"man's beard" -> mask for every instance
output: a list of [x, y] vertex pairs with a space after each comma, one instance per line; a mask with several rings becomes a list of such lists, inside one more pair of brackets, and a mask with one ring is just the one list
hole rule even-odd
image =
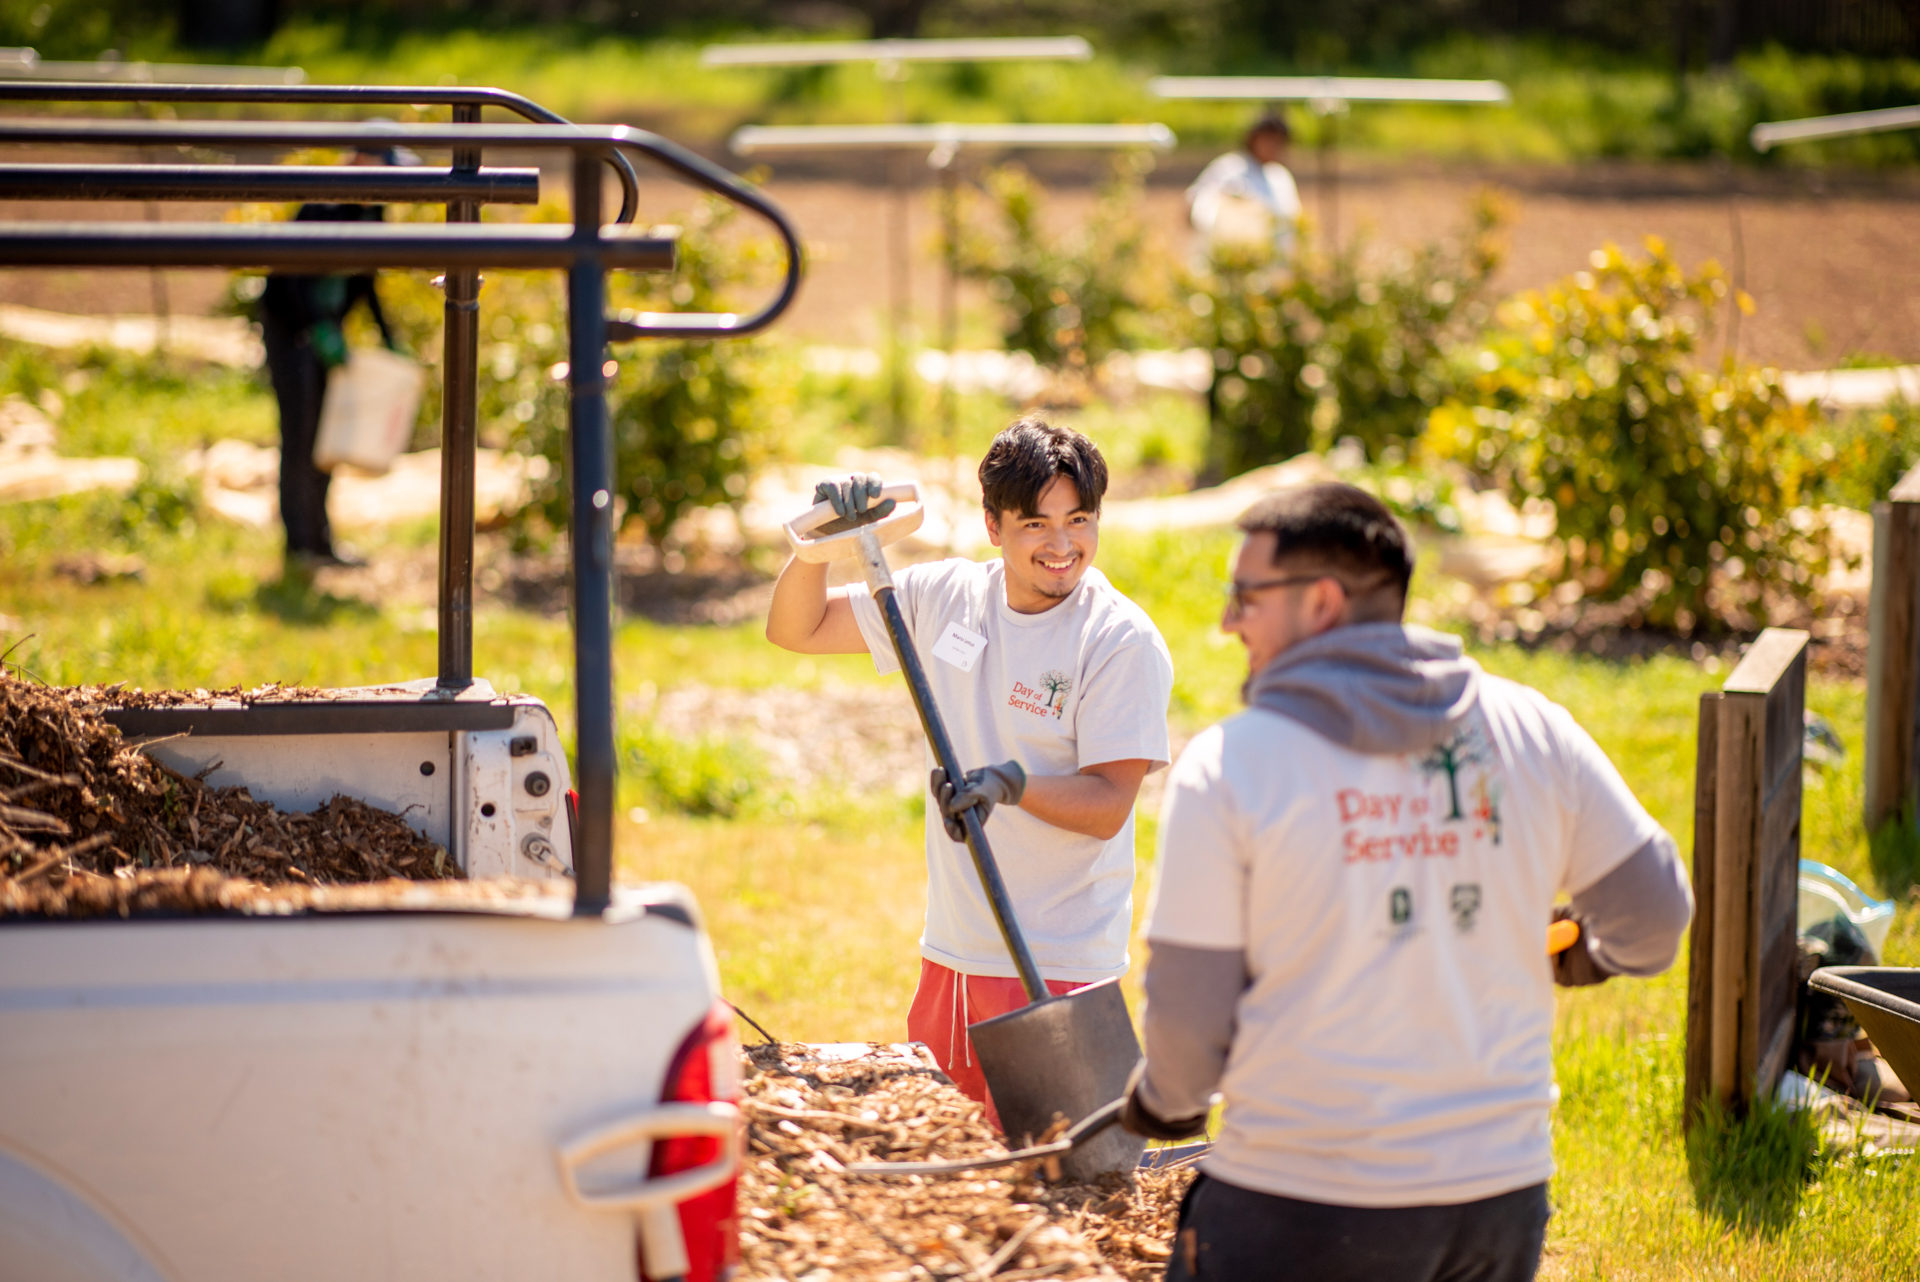
[[1055, 591], [1052, 586], [1043, 582], [1032, 584], [1031, 588], [1038, 595], [1055, 600], [1063, 600], [1072, 595], [1078, 585], [1077, 581], [1073, 584], [1060, 587]]

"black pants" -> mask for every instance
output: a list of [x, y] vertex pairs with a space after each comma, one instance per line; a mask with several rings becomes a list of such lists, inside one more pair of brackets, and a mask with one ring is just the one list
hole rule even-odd
[[292, 329], [269, 314], [261, 321], [268, 368], [278, 405], [281, 428], [279, 495], [281, 516], [287, 532], [286, 551], [324, 557], [333, 555], [331, 532], [325, 507], [330, 477], [313, 465], [313, 458], [328, 370], [313, 349]]
[[1322, 1204], [1255, 1192], [1201, 1175], [1185, 1196], [1166, 1282], [1201, 1279], [1249, 1282], [1297, 1278], [1314, 1282], [1533, 1282], [1538, 1267], [1550, 1212], [1544, 1184], [1465, 1204], [1392, 1208], [1360, 1208]]

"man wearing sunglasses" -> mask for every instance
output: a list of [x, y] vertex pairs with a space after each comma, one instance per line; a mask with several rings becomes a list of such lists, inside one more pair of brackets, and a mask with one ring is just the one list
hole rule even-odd
[[[1523, 1282], [1535, 1276], [1550, 1210], [1553, 986], [1657, 973], [1671, 964], [1692, 911], [1691, 893], [1672, 841], [1636, 800], [1605, 755], [1564, 710], [1529, 688], [1484, 673], [1455, 638], [1400, 622], [1413, 566], [1405, 531], [1375, 497], [1332, 483], [1269, 496], [1244, 515], [1223, 624], [1248, 650], [1247, 710], [1194, 738], [1171, 772], [1160, 826], [1161, 864], [1147, 934], [1145, 1057], [1134, 1075], [1125, 1122], [1134, 1131], [1171, 1140], [1203, 1132], [1215, 1093], [1225, 1102], [1217, 1140], [1183, 1205], [1167, 1278], [1303, 1278], [1326, 1282]], [[1581, 939], [1550, 961], [1544, 938], [1556, 911], [1581, 923]]]

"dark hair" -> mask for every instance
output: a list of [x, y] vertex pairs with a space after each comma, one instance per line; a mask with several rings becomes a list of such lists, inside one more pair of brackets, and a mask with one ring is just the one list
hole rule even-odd
[[1291, 142], [1291, 131], [1283, 116], [1271, 111], [1264, 114], [1250, 125], [1244, 137], [1244, 146], [1250, 150], [1254, 139], [1264, 133], [1276, 134], [1283, 142]]
[[1342, 483], [1324, 483], [1273, 493], [1256, 502], [1238, 521], [1238, 528], [1247, 534], [1270, 533], [1276, 537], [1274, 564], [1292, 560], [1308, 561], [1350, 578], [1348, 589], [1364, 592], [1384, 572], [1403, 599], [1407, 592], [1413, 569], [1411, 546], [1404, 529], [1383, 502], [1358, 487]]
[[1098, 514], [1108, 483], [1108, 467], [1099, 449], [1090, 439], [1075, 430], [1051, 424], [1035, 414], [1018, 418], [995, 437], [978, 469], [985, 509], [992, 516], [1010, 510], [1025, 518], [1036, 515], [1040, 496], [1056, 476], [1068, 476], [1076, 486], [1080, 509]]

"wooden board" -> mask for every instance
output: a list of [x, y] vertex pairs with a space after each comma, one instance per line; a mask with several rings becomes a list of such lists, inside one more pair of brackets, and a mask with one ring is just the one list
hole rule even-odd
[[1888, 501], [1874, 505], [1873, 571], [1869, 610], [1868, 715], [1863, 817], [1870, 834], [1900, 812], [1911, 813], [1920, 784], [1920, 753], [1916, 753], [1916, 734], [1920, 732], [1920, 563], [1920, 468], [1915, 468], [1897, 485]]
[[1689, 934], [1689, 961], [1683, 1116], [1690, 1124], [1703, 1100], [1710, 1094], [1710, 1043], [1715, 872], [1716, 776], [1720, 691], [1711, 691], [1701, 695], [1698, 723], [1694, 825], [1693, 888], [1696, 906]]
[[1797, 1000], [1797, 875], [1800, 850], [1807, 632], [1770, 628], [1761, 634], [1720, 691], [1702, 696], [1696, 777], [1695, 918], [1691, 936], [1685, 1115], [1690, 1122], [1708, 1095], [1738, 1110], [1775, 1087], [1791, 1051]]

